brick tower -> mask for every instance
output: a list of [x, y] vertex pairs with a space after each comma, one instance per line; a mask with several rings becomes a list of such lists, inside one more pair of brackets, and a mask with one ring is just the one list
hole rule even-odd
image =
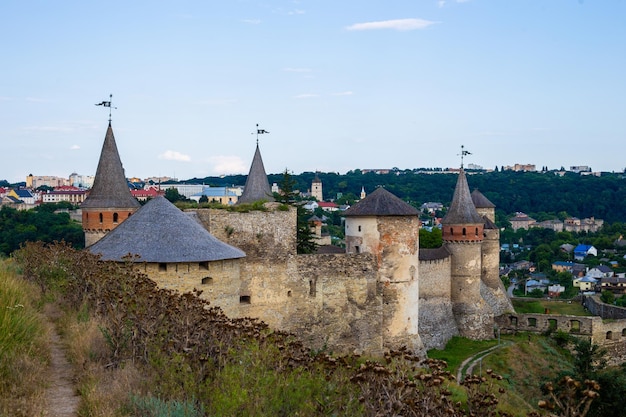
[[82, 212], [82, 224], [85, 235], [85, 246], [88, 247], [96, 242], [135, 212], [140, 206], [137, 200], [131, 195], [119, 155], [110, 121], [109, 123], [99, 161], [93, 186], [88, 196], [81, 206]]

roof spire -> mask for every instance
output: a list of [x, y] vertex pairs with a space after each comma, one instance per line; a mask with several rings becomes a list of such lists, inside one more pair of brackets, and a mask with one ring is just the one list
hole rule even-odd
[[257, 140], [256, 149], [250, 169], [244, 188], [242, 195], [238, 199], [238, 203], [250, 203], [261, 200], [270, 201], [274, 201], [270, 186], [261, 156], [258, 141], [258, 135], [261, 134], [270, 133], [263, 129], [259, 129], [257, 123]]

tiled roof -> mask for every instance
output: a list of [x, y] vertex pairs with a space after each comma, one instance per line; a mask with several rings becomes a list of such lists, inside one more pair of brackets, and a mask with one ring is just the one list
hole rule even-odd
[[131, 195], [119, 155], [112, 129], [111, 124], [109, 123], [102, 149], [93, 185], [89, 195], [81, 205], [81, 208], [136, 208], [140, 207], [139, 202]]
[[482, 224], [483, 220], [476, 210], [470, 194], [468, 185], [464, 170], [461, 169], [457, 182], [452, 201], [449, 210], [442, 220], [442, 224]]
[[137, 262], [172, 263], [183, 262], [200, 262], [239, 258], [245, 257], [245, 253], [239, 249], [220, 241], [203, 228], [199, 222], [192, 217], [184, 213], [163, 197], [159, 196], [150, 201], [100, 240], [88, 248], [92, 253], [101, 254], [104, 260], [122, 261], [127, 254], [136, 254], [140, 256]]
[[476, 208], [495, 208], [495, 204], [494, 204], [489, 200], [477, 189], [475, 189], [471, 194], [471, 198]]
[[419, 259], [427, 261], [430, 260], [439, 260], [447, 258], [451, 255], [448, 249], [444, 246], [432, 249], [426, 248], [419, 248]]
[[352, 206], [342, 214], [347, 217], [352, 216], [418, 216], [419, 212], [417, 209], [405, 202], [382, 187], [379, 187], [365, 198]]
[[262, 200], [269, 201], [274, 201], [274, 200], [261, 156], [258, 144], [257, 144], [256, 149], [248, 176], [242, 194], [238, 200], [238, 204], [245, 203], [251, 203]]

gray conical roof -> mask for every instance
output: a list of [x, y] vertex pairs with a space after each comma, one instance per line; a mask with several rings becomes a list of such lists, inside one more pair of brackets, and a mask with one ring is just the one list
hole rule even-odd
[[442, 220], [442, 224], [481, 224], [484, 222], [481, 216], [477, 212], [471, 197], [466, 177], [464, 170], [461, 169], [457, 182], [452, 201], [449, 210]]
[[475, 189], [471, 194], [471, 198], [475, 207], [478, 208], [495, 208], [496, 206], [489, 200], [477, 189]]
[[109, 123], [102, 149], [93, 186], [86, 200], [81, 204], [81, 208], [137, 208], [141, 206], [136, 199], [131, 195], [119, 155], [112, 129], [111, 124]]
[[127, 254], [136, 254], [140, 256], [137, 262], [172, 263], [183, 262], [200, 262], [239, 258], [245, 257], [245, 253], [239, 249], [222, 242], [209, 233], [198, 221], [183, 212], [163, 197], [161, 196], [152, 199], [126, 220], [93, 245], [88, 248], [93, 254], [101, 254], [104, 260], [122, 261]]
[[261, 200], [270, 201], [274, 201], [261, 156], [258, 144], [257, 142], [256, 150], [242, 195], [238, 198], [238, 203], [251, 203]]
[[347, 217], [352, 216], [418, 216], [419, 212], [417, 209], [405, 202], [382, 187], [380, 187], [362, 200], [357, 203], [344, 212], [343, 215]]

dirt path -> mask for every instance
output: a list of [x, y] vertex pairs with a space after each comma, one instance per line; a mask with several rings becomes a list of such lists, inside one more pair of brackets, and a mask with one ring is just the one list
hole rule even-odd
[[[46, 415], [49, 417], [76, 417], [80, 398], [77, 393], [73, 380], [73, 370], [65, 355], [65, 351], [58, 333], [51, 322], [50, 341], [50, 352], [51, 358], [48, 370], [49, 386], [46, 391], [46, 396], [48, 408]], [[49, 317], [55, 313], [47, 308]]]
[[488, 355], [493, 351], [502, 347], [511, 345], [511, 342], [506, 341], [504, 342], [482, 351], [475, 354], [463, 361], [459, 367], [457, 374], [457, 381], [461, 382], [466, 375], [471, 375], [475, 366], [480, 363], [483, 358]]

